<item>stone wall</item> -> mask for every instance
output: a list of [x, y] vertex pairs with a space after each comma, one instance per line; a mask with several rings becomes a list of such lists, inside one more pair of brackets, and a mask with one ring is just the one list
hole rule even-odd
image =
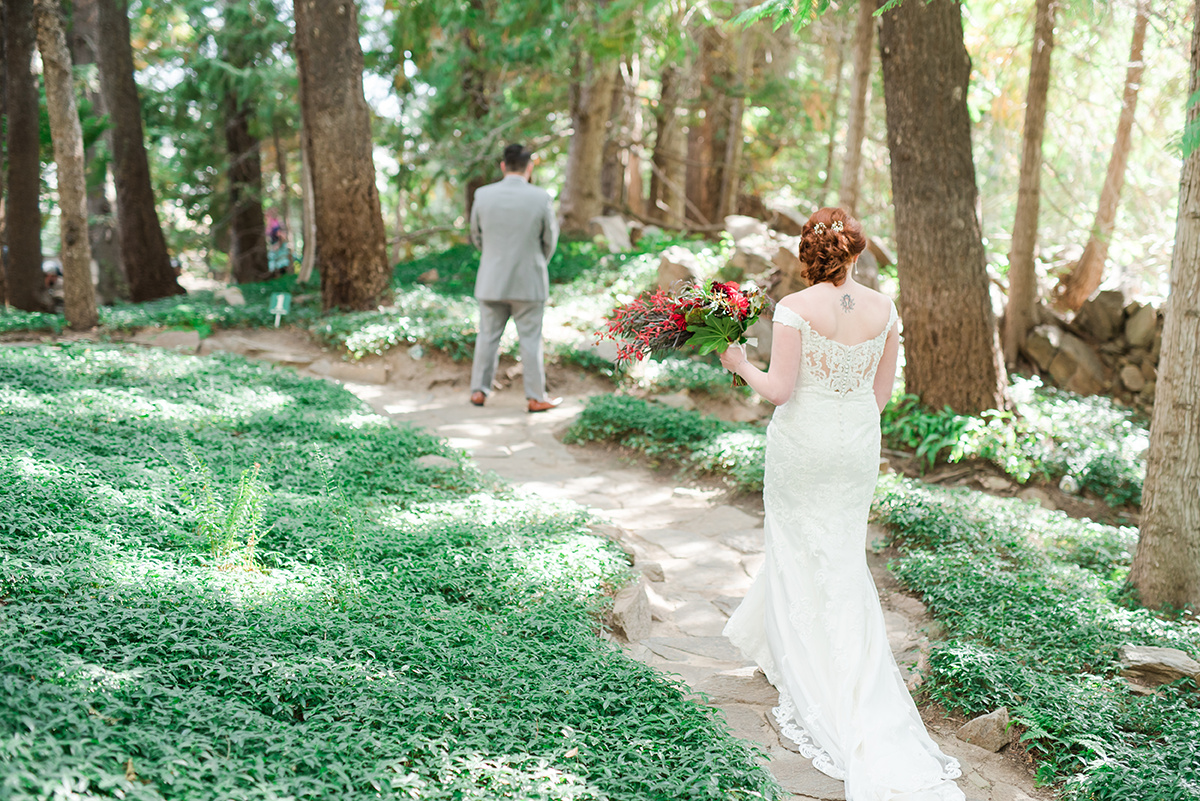
[[1120, 291], [1105, 291], [1086, 302], [1071, 321], [1056, 319], [1036, 327], [1024, 343], [1023, 352], [1046, 382], [1083, 395], [1106, 394], [1132, 405], [1147, 407], [1153, 404], [1163, 324], [1162, 315], [1156, 307], [1135, 302], [1126, 303]]

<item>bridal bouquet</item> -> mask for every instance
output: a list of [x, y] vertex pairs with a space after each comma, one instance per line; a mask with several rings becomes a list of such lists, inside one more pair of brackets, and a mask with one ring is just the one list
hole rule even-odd
[[616, 307], [610, 313], [604, 330], [597, 332], [597, 336], [618, 341], [617, 363], [626, 363], [653, 355], [693, 346], [701, 355], [724, 351], [730, 344], [745, 342], [745, 333], [772, 301], [755, 285], [740, 286], [733, 282], [714, 281], [708, 284], [686, 283], [670, 294], [660, 289], [642, 294], [628, 303]]

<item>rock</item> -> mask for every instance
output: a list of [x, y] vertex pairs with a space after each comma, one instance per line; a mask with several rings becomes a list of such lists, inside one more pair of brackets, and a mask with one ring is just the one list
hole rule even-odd
[[[711, 637], [657, 637], [646, 640], [645, 645], [657, 654], [672, 661], [687, 661], [686, 656], [698, 657], [723, 662], [743, 663], [744, 658], [739, 649], [722, 636]], [[677, 657], [681, 652], [686, 657], [682, 660]]]
[[440, 280], [440, 276], [437, 268], [432, 268], [420, 274], [416, 279], [416, 283], [427, 284], [433, 284]]
[[416, 459], [415, 462], [419, 467], [435, 469], [457, 469], [460, 465], [454, 460], [444, 456], [433, 454], [427, 454]]
[[738, 245], [721, 274], [731, 280], [743, 281], [747, 275], [763, 275], [775, 268], [771, 258], [771, 252], [770, 243], [749, 241], [755, 244]]
[[1132, 364], [1128, 364], [1121, 370], [1120, 375], [1121, 382], [1128, 389], [1133, 392], [1138, 392], [1146, 385], [1146, 377], [1144, 376], [1141, 368]]
[[1011, 741], [1011, 736], [1008, 730], [1009, 722], [1009, 714], [1006, 708], [1002, 707], [992, 712], [976, 717], [959, 728], [956, 734], [958, 739], [986, 749], [993, 752], [997, 752]]
[[228, 306], [242, 306], [246, 303], [245, 298], [239, 287], [227, 287], [214, 293], [214, 297], [224, 300]]
[[646, 591], [644, 578], [636, 584], [622, 590], [616, 595], [612, 612], [613, 627], [618, 630], [628, 642], [638, 642], [649, 636], [652, 624], [650, 604]]
[[160, 332], [146, 332], [135, 337], [133, 341], [137, 343], [156, 347], [194, 353], [199, 349], [201, 342], [200, 334], [194, 330], [168, 330]]
[[888, 602], [891, 607], [902, 614], [915, 618], [923, 618], [928, 612], [927, 606], [921, 601], [915, 598], [898, 593], [892, 593], [888, 598]]
[[769, 232], [766, 223], [752, 217], [741, 215], [728, 215], [724, 221], [726, 230], [730, 235], [735, 245], [739, 245], [748, 238], [757, 236], [765, 240], [769, 238]]
[[1148, 360], [1141, 362], [1141, 371], [1146, 381], [1152, 381], [1156, 380], [1156, 375], [1157, 373], [1156, 366]]
[[1058, 353], [1047, 367], [1051, 377], [1057, 385], [1064, 386], [1073, 377], [1078, 365], [1074, 358], [1068, 353], [1064, 351]]
[[1047, 325], [1041, 325], [1032, 330], [1023, 344], [1022, 351], [1042, 370], [1048, 370], [1058, 351], [1062, 333], [1060, 329], [1055, 326]]
[[1002, 492], [1009, 491], [1013, 488], [1013, 484], [1009, 481], [998, 476], [990, 475], [984, 475], [979, 478], [980, 483], [984, 489], [990, 492]]
[[658, 269], [657, 286], [665, 290], [669, 289], [676, 283], [682, 281], [699, 281], [702, 277], [702, 270], [699, 260], [691, 251], [684, 247], [676, 245], [668, 248], [662, 252]]
[[773, 326], [770, 312], [764, 312], [746, 331], [746, 337], [752, 341], [747, 346], [747, 358], [764, 360], [768, 358], [771, 350], [773, 339]]
[[643, 574], [649, 581], [659, 583], [665, 581], [665, 575], [663, 567], [661, 563], [656, 561], [641, 562], [639, 568]]
[[1154, 686], [1169, 683], [1184, 677], [1200, 680], [1200, 663], [1193, 659], [1186, 653], [1178, 649], [1146, 646], [1123, 645], [1120, 650], [1120, 659], [1123, 666], [1122, 675], [1143, 685]]
[[1153, 342], [1158, 320], [1157, 310], [1152, 306], [1146, 305], [1131, 314], [1124, 324], [1124, 334], [1131, 347], [1140, 348], [1149, 348]]
[[779, 703], [778, 692], [766, 679], [761, 671], [755, 665], [717, 672], [702, 682], [694, 689], [707, 695], [712, 704], [735, 703], [763, 706], [774, 706]]
[[382, 361], [351, 363], [339, 360], [324, 358], [310, 364], [309, 369], [316, 374], [330, 377], [340, 381], [354, 383], [377, 384], [381, 385], [387, 383], [387, 373], [386, 364]]
[[1056, 507], [1050, 496], [1046, 491], [1036, 487], [1028, 487], [1018, 492], [1018, 497], [1028, 501], [1034, 501], [1044, 508], [1053, 511]]
[[1100, 342], [1110, 341], [1120, 330], [1125, 304], [1123, 294], [1116, 290], [1101, 291], [1095, 298], [1084, 302], [1074, 320], [1075, 325], [1092, 335]]
[[589, 234], [601, 236], [607, 244], [610, 252], [625, 252], [632, 249], [632, 242], [630, 238], [628, 226], [624, 218], [615, 215], [594, 217], [589, 220]]
[[1156, 395], [1156, 380], [1148, 380], [1139, 394], [1139, 398], [1146, 403], [1153, 403]]
[[[1093, 350], [1082, 340], [1070, 334], [1063, 333], [1061, 341], [1059, 354], [1051, 364], [1050, 371], [1059, 385], [1079, 394], [1095, 394], [1107, 388], [1106, 369]], [[1060, 371], [1065, 366], [1060, 363], [1064, 356], [1069, 357], [1069, 361], [1075, 365], [1065, 381], [1059, 379], [1059, 375], [1055, 371], [1055, 365], [1060, 364]]]
[[807, 219], [797, 208], [777, 201], [768, 201], [767, 206], [771, 214], [767, 221], [770, 228], [779, 233], [788, 236], [799, 236]]
[[727, 532], [718, 536], [718, 540], [723, 544], [743, 554], [764, 552], [764, 534], [762, 528], [753, 528]]
[[689, 411], [694, 410], [696, 406], [695, 402], [691, 399], [686, 390], [681, 391], [665, 395], [656, 396], [652, 399], [656, 402], [669, 407]]

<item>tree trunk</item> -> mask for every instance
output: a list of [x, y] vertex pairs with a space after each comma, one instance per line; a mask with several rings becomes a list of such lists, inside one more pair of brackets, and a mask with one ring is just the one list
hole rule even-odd
[[[94, 147], [85, 151], [85, 166], [90, 172], [87, 181], [87, 205], [89, 224], [89, 241], [92, 257], [97, 266], [99, 279], [96, 288], [97, 302], [108, 306], [119, 299], [129, 300], [129, 287], [121, 262], [112, 204], [107, 194], [108, 159], [95, 159]], [[73, 5], [69, 38], [73, 61], [76, 66], [97, 63], [98, 11], [96, 0], [77, 0]], [[107, 115], [102, 94], [88, 86], [83, 92], [96, 116]]]
[[1101, 285], [1109, 245], [1114, 228], [1131, 145], [1134, 116], [1144, 68], [1142, 56], [1149, 13], [1149, 0], [1138, 0], [1122, 104], [1117, 131], [1098, 207], [1089, 238], [1081, 257], [1055, 289], [1056, 305], [1062, 310], [1078, 310], [1087, 299]]
[[[829, 86], [831, 77], [833, 86], [828, 121], [828, 136], [826, 153], [825, 176], [821, 185], [821, 206], [826, 206], [829, 189], [832, 185], [832, 172], [837, 140], [839, 105], [840, 105], [847, 40], [843, 19], [839, 17], [836, 20], [836, 45], [837, 53], [836, 60], [832, 61], [833, 75], [825, 75], [825, 85]], [[827, 65], [831, 63], [827, 54]]]
[[35, 38], [32, 0], [5, 0], [7, 16], [5, 29], [6, 43], [8, 194], [6, 217], [8, 256], [6, 275], [8, 302], [16, 308], [28, 311], [52, 311], [45, 288], [40, 237], [41, 219], [39, 204], [40, 161], [39, 154], [39, 105], [37, 79], [33, 69]]
[[[721, 168], [721, 183], [718, 221], [723, 221], [725, 217], [736, 213], [737, 199], [741, 184], [741, 165], [744, 142], [743, 120], [754, 51], [749, 31], [744, 29], [733, 29], [728, 35], [733, 41], [734, 52], [731, 94], [729, 105], [729, 113], [724, 145], [725, 149], [724, 158]], [[739, 13], [747, 8], [747, 3], [735, 3], [734, 10]]]
[[[1169, 297], [1167, 301], [1143, 497], [1139, 542], [1129, 580], [1136, 589], [1142, 604], [1150, 608], [1200, 609], [1200, 362], [1195, 355], [1200, 352], [1200, 149], [1189, 154], [1183, 162]], [[1200, 0], [1194, 6], [1189, 97], [1200, 91]], [[1191, 102], [1187, 109], [1188, 125], [1200, 124], [1200, 107]]]
[[660, 94], [656, 115], [656, 139], [651, 163], [650, 212], [653, 217], [662, 219], [668, 227], [683, 228], [685, 224], [687, 135], [678, 112], [684, 95], [683, 86], [687, 78], [687, 69], [669, 65], [662, 69]]
[[694, 215], [696, 224], [707, 225], [719, 221], [721, 209], [721, 180], [720, 167], [725, 155], [725, 140], [729, 127], [728, 98], [722, 89], [728, 85], [728, 72], [722, 63], [723, 42], [721, 32], [713, 25], [704, 25], [697, 30], [698, 50], [695, 71], [699, 78], [699, 110], [702, 114], [699, 119], [694, 119], [688, 130], [687, 171], [686, 191], [690, 216]]
[[626, 61], [628, 70], [625, 76], [628, 102], [625, 127], [628, 146], [626, 152], [624, 182], [625, 206], [635, 215], [645, 215], [645, 194], [642, 164], [643, 130], [644, 132], [642, 102], [637, 92], [641, 79], [641, 59], [635, 54]]
[[1029, 72], [1018, 195], [1013, 227], [1008, 274], [1009, 288], [1003, 334], [1004, 358], [1009, 369], [1015, 369], [1020, 349], [1034, 324], [1038, 295], [1034, 255], [1037, 239], [1043, 143], [1057, 0], [1037, 0], [1034, 34]]
[[230, 263], [231, 271], [236, 284], [260, 282], [270, 277], [266, 247], [265, 228], [261, 198], [262, 192], [261, 157], [259, 140], [250, 133], [250, 121], [253, 115], [253, 105], [250, 100], [242, 98], [236, 89], [229, 88], [225, 100], [226, 119], [225, 136], [229, 160], [228, 174], [230, 186], [231, 244]]
[[295, 49], [300, 72], [303, 131], [309, 147], [323, 307], [360, 310], [375, 309], [390, 284], [384, 229], [373, 160], [370, 118], [362, 86], [363, 55], [359, 41], [358, 9], [354, 0], [295, 0]]
[[308, 284], [316, 265], [317, 243], [316, 226], [313, 193], [312, 173], [307, 136], [302, 125], [300, 134], [301, 156], [302, 247], [303, 245], [301, 265], [297, 280], [301, 284]]
[[0, 307], [7, 307], [8, 299], [5, 269], [7, 241], [6, 210], [6, 197], [4, 191], [4, 174], [6, 170], [6, 161], [4, 157], [4, 140], [6, 136], [7, 104], [7, 95], [6, 86], [7, 82], [6, 53], [5, 43], [8, 28], [5, 23], [7, 12], [4, 0], [0, 0]]
[[[464, 46], [470, 54], [469, 61], [463, 65], [463, 90], [471, 118], [479, 129], [483, 128], [483, 121], [490, 113], [492, 96], [488, 70], [489, 56], [475, 26], [467, 25], [461, 33]], [[464, 220], [469, 221], [476, 191], [494, 180], [497, 173], [495, 165], [501, 160], [501, 153], [486, 153], [481, 161], [475, 160], [467, 166], [463, 179], [465, 189]], [[489, 11], [482, 0], [468, 0], [472, 19], [479, 25], [488, 19]]]
[[280, 183], [279, 214], [284, 230], [290, 235], [291, 231], [290, 218], [290, 189], [288, 173], [287, 156], [277, 124], [273, 124], [272, 129], [273, 146], [275, 153], [275, 165]]
[[82, 131], [75, 101], [71, 58], [65, 37], [62, 13], [58, 0], [36, 0], [35, 7], [38, 46], [41, 53], [48, 111], [55, 157], [62, 246], [60, 256], [63, 268], [65, 316], [69, 327], [75, 330], [89, 330], [99, 324], [92, 280], [86, 197], [86, 180]]
[[870, 93], [872, 70], [872, 48], [875, 28], [874, 3], [859, 0], [853, 43], [853, 74], [847, 114], [847, 131], [838, 205], [856, 217], [861, 171], [861, 159], [862, 145], [865, 137], [866, 115]]
[[113, 171], [115, 180], [120, 248], [133, 300], [139, 302], [185, 293], [176, 280], [157, 213], [144, 143], [141, 112], [134, 75], [126, 0], [97, 0], [99, 29], [99, 61], [102, 92], [110, 115]]
[[592, 54], [580, 54], [577, 59], [576, 79], [570, 87], [570, 107], [574, 132], [570, 140], [560, 210], [563, 234], [587, 235], [590, 219], [603, 213], [604, 200], [601, 189], [601, 175], [605, 145], [611, 114], [613, 89], [617, 79], [618, 68], [614, 60], [596, 59]]
[[991, 302], [980, 223], [967, 101], [970, 61], [964, 45], [961, 8], [954, 0], [933, 0], [929, 3], [907, 2], [883, 15], [880, 39], [892, 181], [900, 286], [900, 312], [904, 322], [906, 388], [930, 408], [950, 407], [958, 413], [974, 413], [1001, 406], [1005, 378]]

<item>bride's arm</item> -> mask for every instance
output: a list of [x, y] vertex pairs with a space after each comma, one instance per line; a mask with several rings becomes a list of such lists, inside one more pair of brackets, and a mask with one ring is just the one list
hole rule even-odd
[[897, 368], [899, 344], [899, 326], [897, 322], [892, 328], [887, 337], [883, 353], [876, 374], [874, 384], [874, 392], [878, 407], [881, 413], [890, 399], [894, 387]]
[[794, 390], [801, 354], [801, 336], [797, 329], [776, 322], [773, 327], [771, 355], [768, 371], [764, 372], [755, 367], [747, 360], [744, 345], [731, 345], [721, 356], [722, 365], [743, 378], [752, 389], [776, 406], [786, 403]]

